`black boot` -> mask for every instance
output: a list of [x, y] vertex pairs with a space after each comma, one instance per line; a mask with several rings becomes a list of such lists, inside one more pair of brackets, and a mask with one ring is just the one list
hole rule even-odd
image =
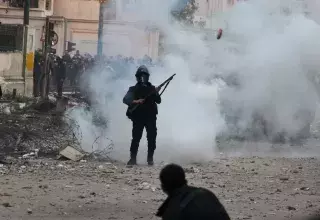
[[137, 165], [136, 155], [131, 155], [129, 162], [128, 160], [127, 166], [132, 166]]
[[147, 161], [147, 162], [149, 166], [153, 166], [154, 165], [153, 156], [154, 152], [148, 152]]

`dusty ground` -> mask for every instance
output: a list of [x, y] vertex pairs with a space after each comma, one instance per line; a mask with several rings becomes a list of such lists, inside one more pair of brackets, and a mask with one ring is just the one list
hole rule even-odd
[[[154, 167], [140, 166], [133, 168], [127, 168], [122, 164], [90, 161], [80, 162], [63, 161], [45, 158], [31, 159], [17, 159], [17, 157], [36, 149], [40, 149], [39, 156], [56, 154], [60, 147], [73, 144], [74, 140], [65, 134], [69, 127], [61, 127], [61, 119], [58, 115], [35, 112], [31, 109], [27, 109], [7, 114], [0, 114], [0, 161], [8, 156], [12, 164], [0, 164], [0, 220], [52, 220], [117, 219], [122, 220], [143, 219], [148, 220], [157, 218], [153, 215], [165, 197], [159, 187], [158, 175], [163, 164], [158, 164]], [[318, 137], [301, 147], [294, 156], [304, 155], [303, 159], [267, 158], [249, 157], [251, 158], [230, 157], [226, 158], [224, 153], [221, 158], [206, 164], [189, 164], [185, 166], [190, 184], [211, 189], [222, 202], [233, 219], [281, 219], [307, 215], [320, 210], [320, 158], [311, 158], [306, 152], [313, 152], [319, 156]], [[252, 152], [264, 149], [273, 149], [263, 144], [251, 143], [227, 142], [227, 148], [232, 150], [236, 145], [237, 150], [242, 149]], [[284, 145], [280, 147], [276, 145], [276, 149], [281, 149], [287, 155], [292, 146]], [[276, 155], [280, 155], [281, 151], [276, 151]]]
[[[36, 220], [40, 219], [51, 220], [66, 219], [70, 220], [99, 219], [120, 219], [124, 220], [141, 219], [156, 219], [154, 213], [165, 197], [159, 188], [158, 173], [163, 164], [159, 164], [155, 167], [139, 166], [135, 168], [126, 168], [123, 164], [109, 163], [59, 161], [54, 159], [37, 159], [35, 160], [19, 160], [12, 165], [0, 165], [0, 219], [7, 220], [11, 219]], [[194, 164], [185, 166], [190, 184], [209, 188], [216, 194], [223, 203], [233, 219], [280, 219], [313, 213], [320, 209], [320, 160], [316, 158], [293, 159], [275, 158], [221, 158], [206, 164]]]

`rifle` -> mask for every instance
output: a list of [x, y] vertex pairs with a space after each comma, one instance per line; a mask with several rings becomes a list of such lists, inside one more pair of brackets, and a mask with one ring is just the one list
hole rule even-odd
[[[160, 94], [160, 96], [161, 96], [173, 78], [176, 74], [174, 74], [166, 80], [157, 87], [157, 88], [161, 89], [164, 85], [165, 86], [163, 90]], [[131, 108], [128, 109], [128, 113], [131, 114], [132, 114], [132, 112], [136, 110], [140, 105], [141, 104], [137, 104], [135, 105]], [[158, 91], [155, 90], [153, 91], [147, 95], [144, 99], [146, 99], [151, 96]]]

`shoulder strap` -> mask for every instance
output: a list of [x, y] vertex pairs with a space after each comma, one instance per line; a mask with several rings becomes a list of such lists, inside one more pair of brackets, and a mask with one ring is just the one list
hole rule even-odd
[[198, 193], [202, 192], [202, 190], [201, 189], [197, 189], [191, 192], [184, 198], [180, 204], [180, 208], [183, 209], [198, 195]]

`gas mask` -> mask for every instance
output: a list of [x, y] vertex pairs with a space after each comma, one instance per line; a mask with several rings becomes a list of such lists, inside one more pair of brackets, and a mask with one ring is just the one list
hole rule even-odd
[[145, 73], [141, 73], [143, 74], [138, 74], [140, 75], [136, 77], [138, 82], [142, 84], [143, 86], [147, 86], [147, 85], [149, 81], [149, 75]]

